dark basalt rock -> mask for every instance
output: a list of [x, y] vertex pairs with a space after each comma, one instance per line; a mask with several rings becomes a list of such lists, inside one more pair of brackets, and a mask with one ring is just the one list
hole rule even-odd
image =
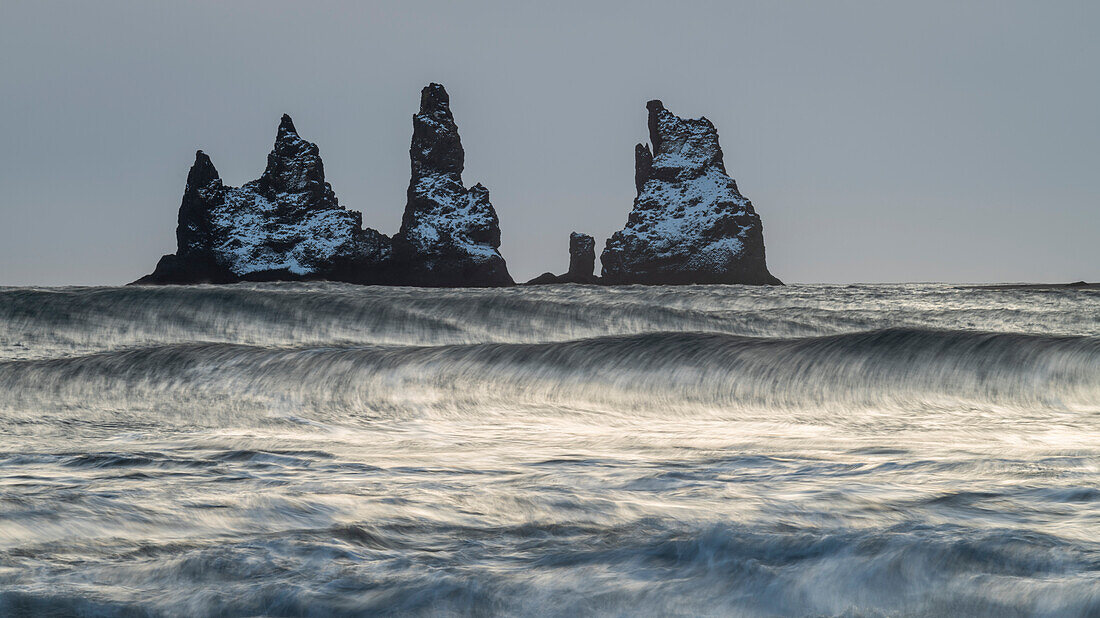
[[[262, 177], [239, 187], [225, 186], [210, 159], [200, 150], [190, 171], [178, 217], [176, 253], [162, 257], [154, 272], [135, 283], [188, 283], [319, 279], [376, 284], [461, 287], [514, 285], [501, 254], [499, 220], [484, 185], [463, 186], [464, 152], [444, 87], [434, 83], [422, 89], [420, 110], [413, 118], [413, 135], [410, 148], [411, 176], [401, 230], [392, 240], [375, 230], [362, 228], [362, 214], [342, 208], [327, 181], [317, 145], [300, 138], [289, 116], [283, 116]], [[640, 144], [635, 149], [637, 197], [626, 227], [608, 239], [602, 257], [603, 279], [593, 276], [595, 254], [593, 237], [573, 232], [570, 239], [570, 266], [564, 275], [543, 274], [529, 283], [679, 284], [696, 283], [781, 284], [766, 269], [761, 223], [750, 202], [739, 193], [735, 181], [726, 174], [717, 132], [706, 118], [684, 120], [668, 112], [658, 100], [647, 103], [652, 147]]]
[[500, 226], [487, 189], [479, 184], [467, 189], [462, 184], [464, 153], [444, 87], [433, 83], [423, 90], [420, 111], [414, 117], [411, 153], [412, 175], [401, 230], [393, 241], [375, 230], [362, 228], [362, 214], [342, 208], [326, 179], [317, 146], [299, 137], [290, 116], [282, 116], [275, 144], [261, 177], [238, 188], [225, 186], [209, 158], [199, 150], [188, 178], [177, 227], [177, 252], [163, 257], [154, 272], [135, 283], [187, 283], [318, 279], [365, 283], [435, 286], [498, 286], [514, 284], [499, 253]]
[[571, 278], [589, 278], [594, 277], [595, 259], [595, 242], [592, 236], [576, 232], [572, 232], [570, 236], [570, 261], [567, 276]]
[[499, 222], [486, 188], [478, 184], [468, 189], [463, 185], [461, 175], [464, 165], [464, 152], [449, 105], [449, 97], [443, 86], [434, 83], [422, 89], [420, 110], [413, 118], [413, 134], [410, 152], [412, 173], [407, 195], [407, 203], [400, 231], [394, 238], [394, 269], [400, 282], [410, 285], [441, 287], [485, 287], [514, 285], [499, 250], [500, 242]]
[[550, 272], [545, 272], [526, 282], [525, 285], [545, 285], [562, 283], [559, 279], [559, 277]]
[[569, 268], [566, 274], [558, 276], [548, 272], [544, 273], [525, 283], [531, 285], [555, 284], [566, 283], [593, 284], [600, 284], [600, 279], [593, 274], [595, 265], [595, 242], [592, 236], [576, 232], [572, 232], [570, 236], [570, 261]]
[[735, 181], [727, 175], [716, 129], [707, 118], [682, 119], [667, 111], [659, 100], [647, 102], [651, 148], [645, 144], [636, 145], [635, 152], [637, 197], [625, 228], [608, 239], [601, 257], [603, 282], [610, 284], [686, 284], [707, 283], [746, 284], [782, 284], [767, 270], [761, 222], [750, 201], [740, 194]]
[[162, 257], [154, 272], [135, 283], [229, 283], [240, 281], [323, 279], [364, 283], [384, 282], [389, 276], [388, 265], [391, 250], [389, 239], [375, 230], [362, 228], [362, 214], [342, 208], [326, 179], [317, 146], [299, 137], [290, 117], [284, 114], [263, 176], [238, 188], [225, 186], [208, 156], [199, 150], [189, 175], [178, 217], [176, 253]]
[[236, 280], [235, 275], [225, 266], [218, 261], [212, 248], [215, 242], [215, 234], [212, 212], [223, 207], [226, 189], [210, 159], [203, 151], [199, 150], [196, 154], [194, 163], [188, 174], [185, 190], [178, 216], [177, 236], [177, 253], [163, 256], [158, 263], [153, 274], [144, 277], [139, 283], [174, 283], [181, 284], [201, 282], [218, 283], [228, 283]]

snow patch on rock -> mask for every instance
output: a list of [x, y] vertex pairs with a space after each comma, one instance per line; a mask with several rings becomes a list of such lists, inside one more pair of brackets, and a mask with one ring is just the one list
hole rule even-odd
[[681, 119], [665, 109], [659, 100], [648, 103], [652, 149], [640, 144], [636, 149], [636, 182], [638, 193], [625, 228], [609, 238], [601, 258], [604, 277], [608, 283], [676, 284], [681, 283], [779, 283], [766, 269], [761, 222], [750, 201], [740, 194], [735, 181], [727, 175], [716, 129], [707, 118]]
[[309, 275], [318, 273], [340, 258], [353, 259], [363, 250], [358, 220], [353, 214], [341, 208], [306, 212], [300, 219], [279, 216], [289, 208], [302, 208], [302, 194], [279, 193], [275, 200], [270, 200], [255, 192], [250, 186], [227, 190], [224, 205], [212, 211], [212, 224], [220, 240], [212, 248], [219, 260], [238, 276], [267, 271], [286, 270], [297, 275]]
[[464, 165], [464, 152], [449, 105], [449, 96], [441, 84], [431, 84], [422, 90], [420, 111], [413, 117], [413, 136], [410, 151], [412, 173], [401, 230], [394, 240], [400, 271], [409, 273], [412, 284], [439, 286], [492, 286], [513, 284], [503, 258], [499, 252], [500, 240], [499, 222], [486, 188], [478, 183], [468, 189], [463, 185], [461, 175]]
[[224, 186], [208, 156], [199, 151], [189, 176], [179, 217], [176, 254], [164, 257], [154, 273], [140, 281], [153, 283], [224, 282], [253, 279], [333, 278], [367, 283], [377, 276], [390, 256], [390, 240], [375, 230], [363, 229], [361, 214], [341, 207], [330, 185], [325, 181], [323, 165], [316, 145], [299, 137], [289, 116], [283, 115], [263, 176], [240, 187]]

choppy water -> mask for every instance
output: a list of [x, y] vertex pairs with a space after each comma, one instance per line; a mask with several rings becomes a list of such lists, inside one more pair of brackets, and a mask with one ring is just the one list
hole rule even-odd
[[498, 290], [423, 290], [314, 284], [271, 284], [231, 287], [0, 289], [0, 615], [357, 615], [361, 614], [688, 615], [993, 615], [1100, 616], [1100, 291], [980, 290], [941, 285], [635, 288], [548, 287]]

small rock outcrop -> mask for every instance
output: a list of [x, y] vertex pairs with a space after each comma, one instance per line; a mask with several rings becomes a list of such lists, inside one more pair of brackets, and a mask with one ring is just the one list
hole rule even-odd
[[685, 284], [708, 283], [741, 284], [782, 284], [767, 270], [761, 222], [750, 201], [739, 193], [736, 183], [726, 172], [717, 131], [707, 118], [683, 119], [666, 110], [660, 100], [647, 102], [651, 146], [640, 144], [635, 149], [635, 177], [637, 193], [626, 227], [609, 237], [601, 257], [603, 282], [609, 284]]
[[592, 236], [576, 232], [572, 232], [570, 236], [570, 262], [566, 276], [573, 279], [594, 278], [595, 258], [595, 242]]
[[176, 253], [162, 257], [154, 272], [135, 283], [229, 283], [241, 281], [324, 279], [365, 283], [381, 282], [390, 256], [390, 240], [375, 230], [362, 228], [362, 214], [342, 208], [325, 177], [317, 146], [299, 136], [289, 115], [282, 116], [275, 143], [262, 176], [238, 188], [224, 185], [208, 155], [199, 150], [189, 174], [178, 217]]
[[549, 272], [544, 273], [526, 283], [531, 285], [567, 283], [594, 284], [600, 283], [599, 278], [594, 275], [595, 259], [595, 242], [592, 236], [576, 232], [571, 232], [569, 245], [570, 261], [567, 273], [562, 275], [555, 275]]
[[514, 284], [499, 250], [500, 236], [498, 217], [489, 199], [489, 191], [481, 183], [465, 189], [461, 176], [464, 166], [464, 152], [450, 107], [448, 94], [442, 85], [433, 83], [422, 90], [420, 110], [413, 118], [413, 135], [410, 150], [412, 173], [407, 195], [407, 203], [400, 230], [393, 240], [394, 268], [403, 284], [438, 287], [461, 286], [506, 286]]

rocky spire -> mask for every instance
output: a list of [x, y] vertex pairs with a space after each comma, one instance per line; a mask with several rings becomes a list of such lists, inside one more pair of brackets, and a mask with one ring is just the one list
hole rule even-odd
[[413, 182], [426, 175], [453, 174], [457, 181], [461, 181], [461, 174], [464, 168], [464, 152], [450, 106], [449, 96], [444, 87], [436, 83], [431, 83], [422, 90], [419, 112], [413, 117], [413, 134], [410, 152]]
[[195, 160], [188, 173], [187, 182], [185, 189], [185, 193], [200, 189], [206, 187], [216, 181], [219, 185], [221, 182], [219, 174], [208, 155], [201, 150], [197, 150], [195, 156]]
[[751, 203], [739, 193], [736, 183], [726, 172], [717, 130], [707, 118], [683, 119], [668, 111], [659, 99], [647, 102], [650, 145], [638, 144], [635, 149], [635, 179], [637, 195], [625, 228], [608, 239], [601, 258], [604, 282], [614, 284], [660, 284], [725, 283], [780, 284], [768, 271], [765, 263], [762, 224]]
[[224, 187], [217, 171], [211, 160], [201, 149], [195, 153], [195, 160], [188, 174], [184, 194], [178, 214], [178, 223], [176, 231], [177, 243], [177, 255], [192, 255], [209, 251], [213, 232], [211, 218], [213, 210], [221, 206], [224, 201]]
[[499, 222], [486, 188], [479, 184], [468, 189], [463, 185], [461, 175], [464, 165], [464, 153], [452, 113], [448, 94], [442, 85], [433, 83], [422, 89], [419, 112], [413, 116], [413, 134], [410, 149], [411, 177], [401, 229], [394, 239], [395, 271], [411, 285], [463, 287], [513, 285], [499, 250], [500, 242]]
[[255, 183], [256, 192], [278, 202], [285, 208], [292, 211], [304, 209], [313, 210], [330, 208], [337, 204], [337, 199], [330, 186], [325, 180], [324, 168], [317, 145], [299, 137], [290, 115], [284, 114], [281, 119], [273, 149], [269, 155], [265, 171]]
[[277, 135], [277, 140], [283, 140], [287, 139], [291, 136], [298, 137], [296, 129], [290, 116], [284, 113], [281, 117]]

